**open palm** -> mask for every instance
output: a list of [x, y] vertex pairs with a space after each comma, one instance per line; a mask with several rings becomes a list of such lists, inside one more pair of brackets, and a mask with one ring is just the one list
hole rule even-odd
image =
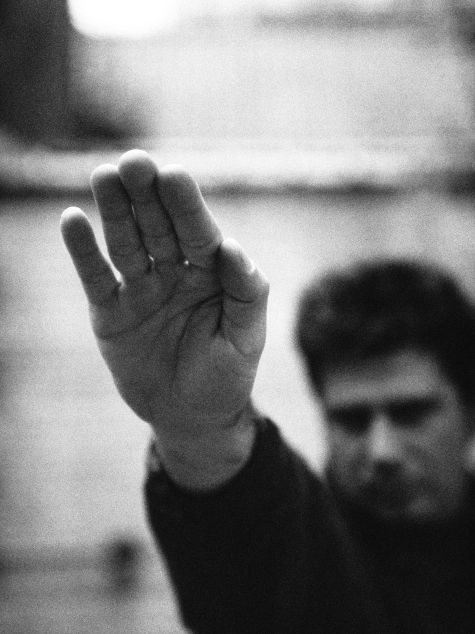
[[102, 221], [105, 238], [111, 261], [120, 274], [119, 280], [98, 247], [89, 221], [79, 209], [69, 208], [62, 216], [63, 236], [88, 296], [93, 328], [102, 354], [123, 397], [138, 415], [158, 427], [229, 424], [247, 404], [265, 337], [265, 310], [268, 287], [266, 280], [234, 240], [224, 240], [193, 179], [181, 167], [171, 166], [158, 170], [148, 155], [138, 150], [123, 155], [118, 167], [104, 164], [93, 173], [91, 183]]

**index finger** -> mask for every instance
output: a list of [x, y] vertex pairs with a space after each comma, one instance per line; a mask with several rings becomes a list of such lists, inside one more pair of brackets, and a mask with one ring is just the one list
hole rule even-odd
[[160, 199], [172, 222], [177, 236], [180, 248], [186, 258], [190, 263], [207, 268], [214, 265], [218, 249], [223, 239], [222, 234], [212, 214], [205, 203], [198, 185], [188, 172], [178, 165], [168, 165], [158, 171], [158, 190]]
[[87, 217], [81, 209], [71, 206], [62, 213], [60, 225], [65, 244], [69, 252], [89, 300], [93, 304], [104, 304], [111, 299], [118, 285], [118, 282], [111, 268], [98, 247], [93, 230]]

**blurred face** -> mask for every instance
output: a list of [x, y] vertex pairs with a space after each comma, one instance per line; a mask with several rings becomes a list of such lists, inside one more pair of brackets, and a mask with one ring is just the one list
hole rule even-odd
[[431, 354], [412, 350], [405, 350], [393, 354], [332, 368], [326, 373], [323, 388], [323, 404], [328, 426], [329, 448], [329, 466], [340, 491], [351, 501], [386, 520], [420, 522], [447, 518], [459, 508], [465, 495], [465, 460], [470, 428], [468, 413], [455, 389]]

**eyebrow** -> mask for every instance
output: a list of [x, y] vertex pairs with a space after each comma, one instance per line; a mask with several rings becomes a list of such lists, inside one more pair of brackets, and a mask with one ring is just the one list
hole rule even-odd
[[431, 409], [437, 407], [440, 403], [441, 400], [439, 396], [431, 394], [421, 396], [415, 396], [402, 399], [396, 399], [389, 401], [386, 406], [386, 410], [411, 409], [415, 410], [420, 409]]
[[[403, 397], [389, 400], [381, 405], [382, 409], [390, 413], [401, 412], [402, 410], [413, 411], [421, 411], [435, 409], [440, 403], [440, 399], [437, 395], [431, 394], [425, 395]], [[345, 403], [341, 405], [324, 407], [325, 416], [329, 419], [347, 416], [362, 417], [371, 417], [373, 411], [380, 408], [364, 403]]]
[[[440, 401], [440, 398], [438, 394], [430, 392], [422, 395], [412, 395], [390, 398], [387, 401], [383, 400], [380, 407], [387, 408], [398, 407], [403, 405], [434, 404]], [[332, 405], [331, 404], [326, 407], [326, 411], [352, 411], [355, 409], [373, 410], [379, 407], [379, 404], [375, 407], [368, 401], [363, 400], [352, 402], [353, 401], [344, 402], [340, 404]]]

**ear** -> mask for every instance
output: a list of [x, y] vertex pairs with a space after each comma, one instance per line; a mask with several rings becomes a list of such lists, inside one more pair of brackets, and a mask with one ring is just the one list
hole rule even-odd
[[467, 431], [469, 439], [475, 440], [475, 403], [470, 403], [465, 406], [466, 410], [467, 425], [468, 429]]
[[468, 443], [467, 448], [467, 461], [466, 459], [468, 473], [475, 474], [475, 440], [472, 436], [472, 441]]
[[466, 451], [467, 463], [467, 467], [470, 473], [475, 473], [475, 405], [470, 405], [472, 406], [467, 407], [467, 427], [468, 425], [467, 434]]

